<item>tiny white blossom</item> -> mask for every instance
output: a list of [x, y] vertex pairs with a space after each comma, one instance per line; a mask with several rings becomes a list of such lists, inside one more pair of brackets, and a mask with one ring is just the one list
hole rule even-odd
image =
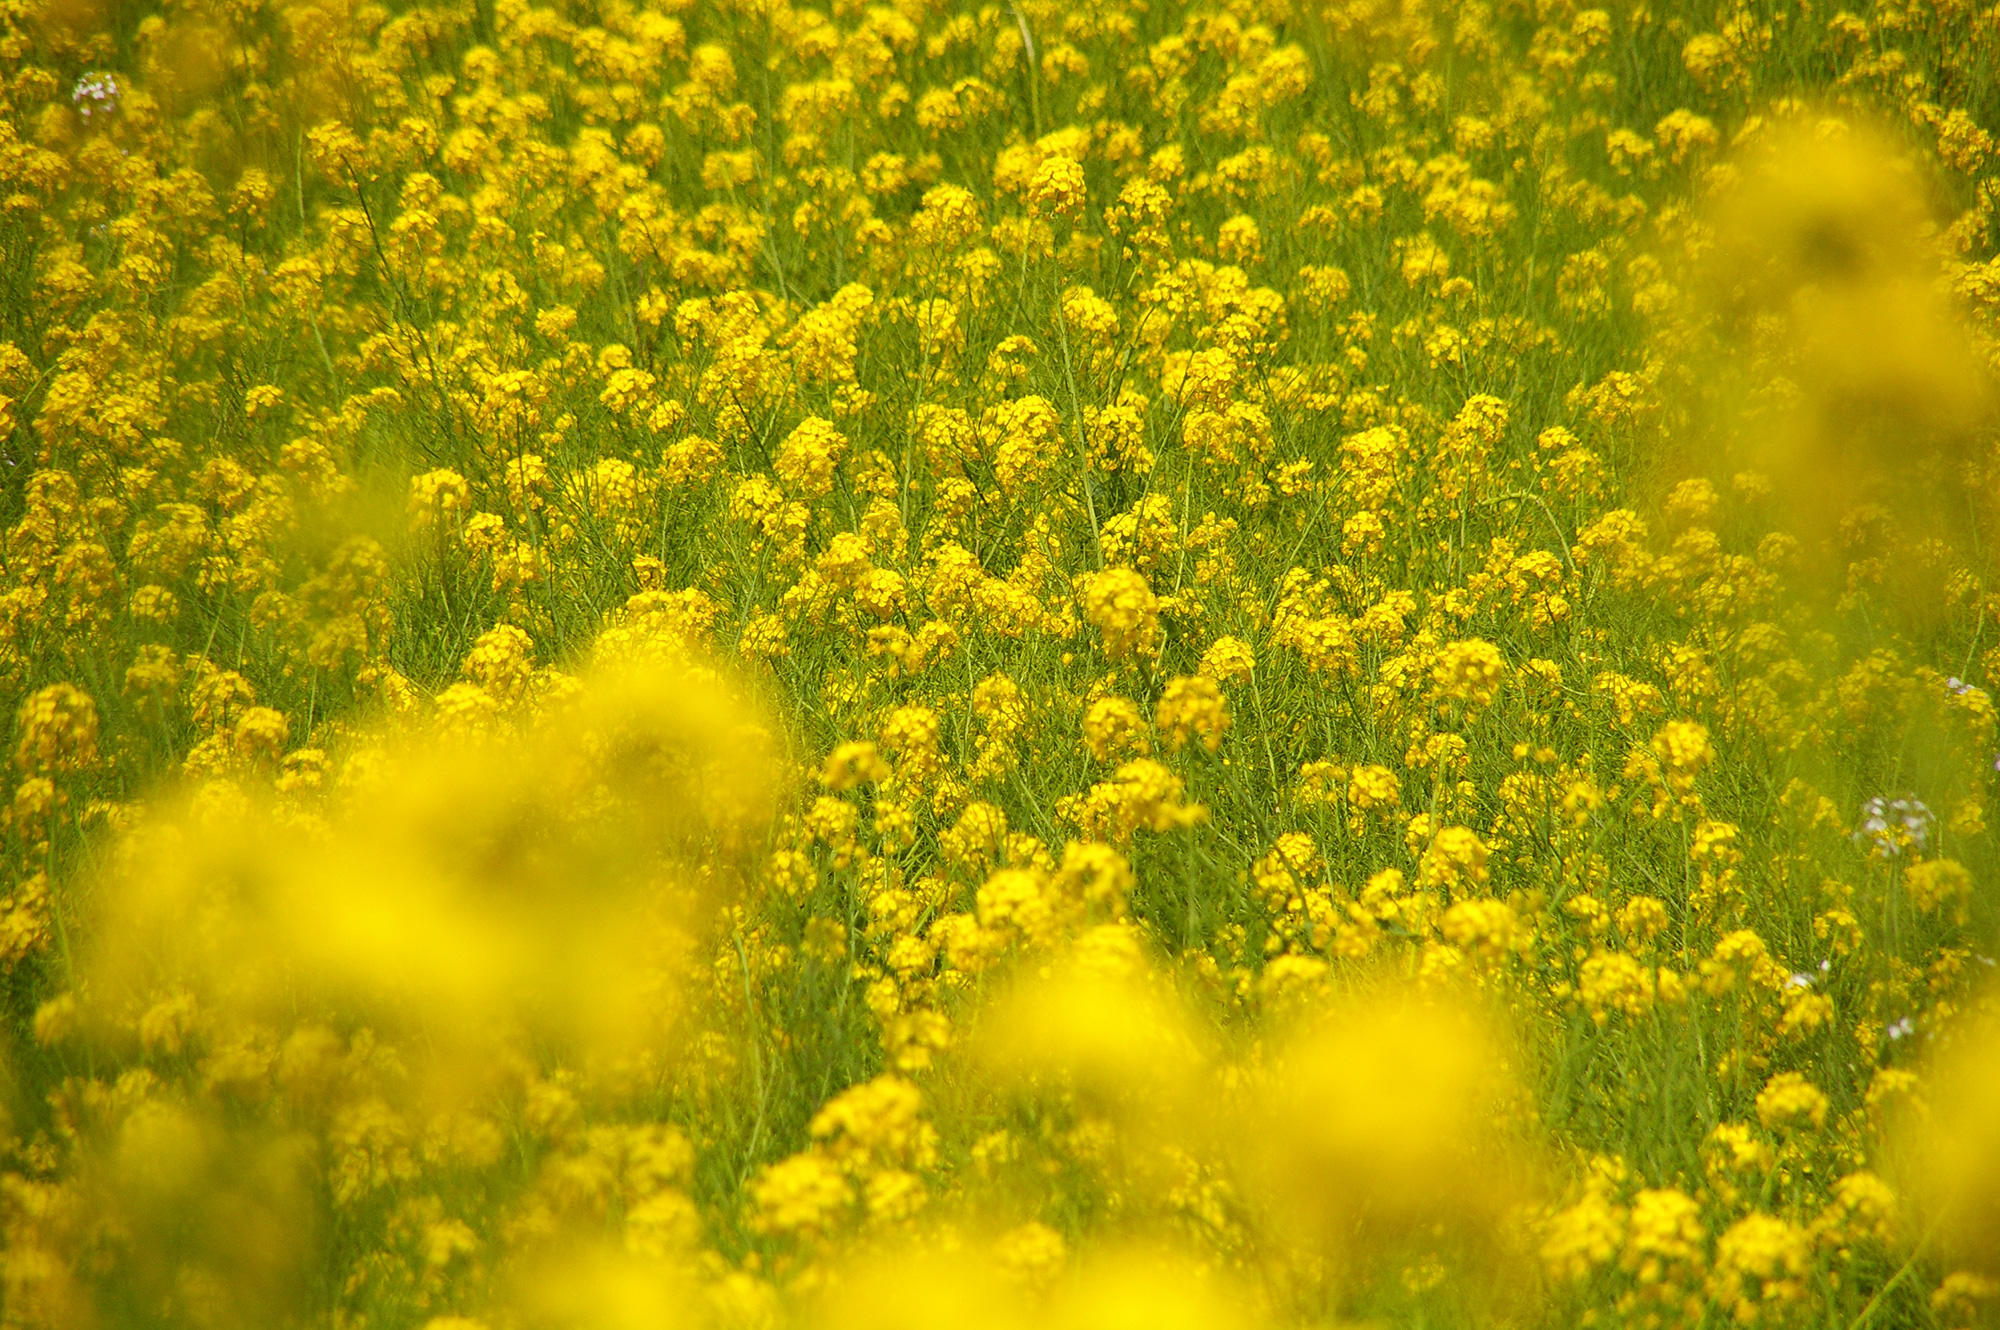
[[117, 109], [121, 90], [115, 76], [101, 72], [89, 72], [79, 78], [72, 91], [72, 100], [84, 120], [88, 121], [95, 114], [109, 114]]
[[1861, 824], [1851, 837], [1856, 843], [1885, 856], [1899, 855], [1906, 848], [1922, 851], [1937, 820], [1935, 815], [1925, 803], [1913, 797], [1888, 798], [1876, 795], [1863, 805]]

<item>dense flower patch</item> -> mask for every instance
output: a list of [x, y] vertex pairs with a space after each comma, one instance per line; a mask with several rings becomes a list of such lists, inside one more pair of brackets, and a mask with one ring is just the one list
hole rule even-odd
[[2000, 431], [1993, 12], [1948, 3], [1581, 9], [1569, 0], [836, 2], [196, 0], [0, 0], [0, 683], [11, 722], [0, 811], [0, 1324], [49, 1327], [1228, 1326], [1972, 1326], [2000, 1294], [2000, 1031], [1986, 997], [2000, 913], [1989, 811], [2000, 772]]

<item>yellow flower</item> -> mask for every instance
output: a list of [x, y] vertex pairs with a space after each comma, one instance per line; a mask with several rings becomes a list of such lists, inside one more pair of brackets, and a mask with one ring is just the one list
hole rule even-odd
[[1218, 751], [1222, 737], [1231, 724], [1228, 705], [1213, 679], [1202, 676], [1177, 676], [1167, 682], [1155, 714], [1155, 727], [1166, 737], [1170, 750], [1178, 752], [1193, 734], [1199, 737], [1204, 748], [1211, 753]]
[[1627, 1209], [1617, 1204], [1603, 1185], [1591, 1185], [1577, 1202], [1554, 1214], [1546, 1224], [1539, 1254], [1552, 1275], [1574, 1281], [1582, 1281], [1617, 1258], [1626, 1240]]
[[834, 470], [847, 452], [848, 440], [826, 419], [809, 416], [790, 432], [780, 446], [773, 464], [775, 474], [794, 492], [810, 498], [821, 498], [831, 491]]
[[834, 1229], [850, 1212], [856, 1199], [846, 1177], [834, 1163], [819, 1154], [805, 1151], [763, 1168], [750, 1185], [751, 1209], [750, 1226], [757, 1232], [774, 1236], [818, 1237]]
[[1471, 1011], [1391, 991], [1351, 998], [1324, 1011], [1275, 1052], [1267, 1084], [1247, 1107], [1241, 1140], [1258, 1191], [1282, 1221], [1336, 1258], [1358, 1256], [1371, 1246], [1446, 1232], [1491, 1232], [1506, 1210], [1519, 1182], [1502, 1113], [1518, 1093], [1507, 1071], [1505, 1033]]
[[937, 1161], [936, 1130], [922, 1117], [923, 1095], [913, 1083], [893, 1075], [883, 1075], [834, 1095], [814, 1116], [808, 1131], [817, 1148], [849, 1171], [867, 1172], [889, 1166], [910, 1169], [931, 1168]]
[[1427, 884], [1441, 887], [1448, 895], [1454, 891], [1471, 891], [1483, 888], [1489, 877], [1487, 866], [1488, 850], [1484, 842], [1469, 828], [1456, 826], [1442, 828], [1433, 835], [1421, 859], [1422, 880]]
[[1086, 199], [1086, 188], [1083, 168], [1080, 163], [1066, 156], [1056, 155], [1049, 158], [1037, 169], [1028, 186], [1027, 195], [1029, 201], [1043, 217], [1076, 216], [1081, 213]]
[[16, 714], [17, 741], [14, 758], [16, 766], [25, 773], [51, 775], [83, 772], [98, 764], [99, 717], [92, 697], [69, 683], [58, 683], [41, 688], [22, 702]]
[[1489, 964], [1497, 963], [1513, 955], [1524, 954], [1533, 946], [1533, 932], [1506, 902], [1489, 899], [1460, 901], [1446, 910], [1440, 921], [1441, 932], [1449, 943]]
[[1441, 651], [1432, 672], [1432, 679], [1439, 698], [1469, 703], [1482, 707], [1491, 705], [1506, 672], [1506, 666], [1497, 647], [1489, 642], [1477, 639], [1449, 644]]
[[850, 741], [837, 746], [828, 756], [822, 768], [821, 782], [832, 791], [844, 792], [861, 784], [878, 782], [890, 776], [889, 767], [880, 757], [875, 744], [863, 741]]
[[1740, 1323], [1785, 1322], [1792, 1306], [1806, 1302], [1810, 1296], [1806, 1281], [1812, 1266], [1811, 1236], [1795, 1224], [1759, 1211], [1737, 1221], [1717, 1239], [1714, 1264], [1706, 1289]]
[[1937, 859], [1911, 865], [1904, 873], [1904, 888], [1919, 910], [1928, 913], [1937, 911], [1948, 904], [1961, 904], [1969, 898], [1973, 885], [1970, 873], [1955, 860]]
[[1017, 497], [1036, 485], [1053, 465], [1062, 443], [1060, 418], [1051, 404], [1041, 396], [1029, 396], [1001, 404], [994, 416], [999, 437], [994, 459], [994, 470], [1003, 491], [1010, 497]]
[[1098, 762], [1109, 763], [1124, 757], [1145, 754], [1151, 750], [1150, 731], [1138, 707], [1127, 698], [1105, 695], [1092, 702], [1086, 712], [1083, 724], [1085, 743], [1093, 758]]
[[1203, 654], [1199, 673], [1204, 677], [1219, 681], [1249, 682], [1255, 667], [1255, 654], [1249, 644], [1235, 637], [1223, 636], [1214, 640]]
[[1758, 1094], [1756, 1104], [1759, 1119], [1766, 1127], [1794, 1129], [1807, 1126], [1817, 1131], [1823, 1124], [1829, 1105], [1828, 1098], [1801, 1073], [1787, 1072], [1772, 1077]]
[[465, 478], [453, 469], [437, 469], [412, 478], [409, 489], [408, 509], [414, 526], [422, 530], [445, 524], [470, 510], [472, 503], [470, 487]]
[[1693, 1291], [1705, 1264], [1708, 1232], [1701, 1220], [1701, 1203], [1677, 1189], [1642, 1189], [1633, 1198], [1628, 1219], [1626, 1240], [1618, 1265], [1634, 1279], [1640, 1301], [1673, 1307]]
[[1160, 636], [1158, 600], [1144, 577], [1130, 569], [1111, 568], [1090, 576], [1083, 587], [1082, 600], [1085, 617], [1102, 635], [1106, 656], [1113, 660], [1132, 655], [1152, 655], [1157, 649]]
[[1093, 785], [1082, 796], [1071, 796], [1058, 803], [1062, 815], [1075, 821], [1086, 834], [1121, 843], [1129, 840], [1140, 829], [1164, 832], [1197, 824], [1208, 817], [1204, 806], [1184, 802], [1184, 783], [1163, 765], [1149, 758], [1139, 758], [1121, 765], [1110, 779]]
[[912, 242], [941, 251], [956, 250], [981, 233], [983, 228], [979, 206], [972, 193], [959, 185], [932, 186], [923, 196], [922, 205], [910, 222]]
[[1684, 794], [1692, 790], [1696, 776], [1716, 760], [1708, 729], [1699, 723], [1681, 720], [1669, 722], [1658, 730], [1653, 737], [1651, 747], [1661, 763], [1668, 785], [1677, 792]]
[[1374, 764], [1363, 764], [1354, 767], [1350, 775], [1346, 792], [1349, 803], [1355, 808], [1364, 812], [1379, 808], [1394, 810], [1400, 803], [1400, 782], [1395, 773], [1387, 767]]

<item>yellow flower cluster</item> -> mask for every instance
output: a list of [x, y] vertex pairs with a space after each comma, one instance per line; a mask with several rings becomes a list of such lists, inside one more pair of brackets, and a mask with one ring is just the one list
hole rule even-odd
[[1992, 10], [1934, 0], [1868, 7], [1429, 3], [540, 0], [178, 0], [170, 6], [0, 0], [0, 720], [0, 1322], [10, 1327], [1067, 1326], [1971, 1326], [2000, 1312], [1994, 801], [2000, 772], [2000, 151]]

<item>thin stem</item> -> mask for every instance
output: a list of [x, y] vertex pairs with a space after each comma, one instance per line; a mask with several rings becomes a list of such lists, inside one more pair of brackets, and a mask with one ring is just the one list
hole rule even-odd
[[1926, 1252], [1936, 1232], [1934, 1224], [1924, 1235], [1903, 1265], [1874, 1295], [1850, 1325], [1848, 1330], [1862, 1330], [1887, 1296], [1907, 1279]]

